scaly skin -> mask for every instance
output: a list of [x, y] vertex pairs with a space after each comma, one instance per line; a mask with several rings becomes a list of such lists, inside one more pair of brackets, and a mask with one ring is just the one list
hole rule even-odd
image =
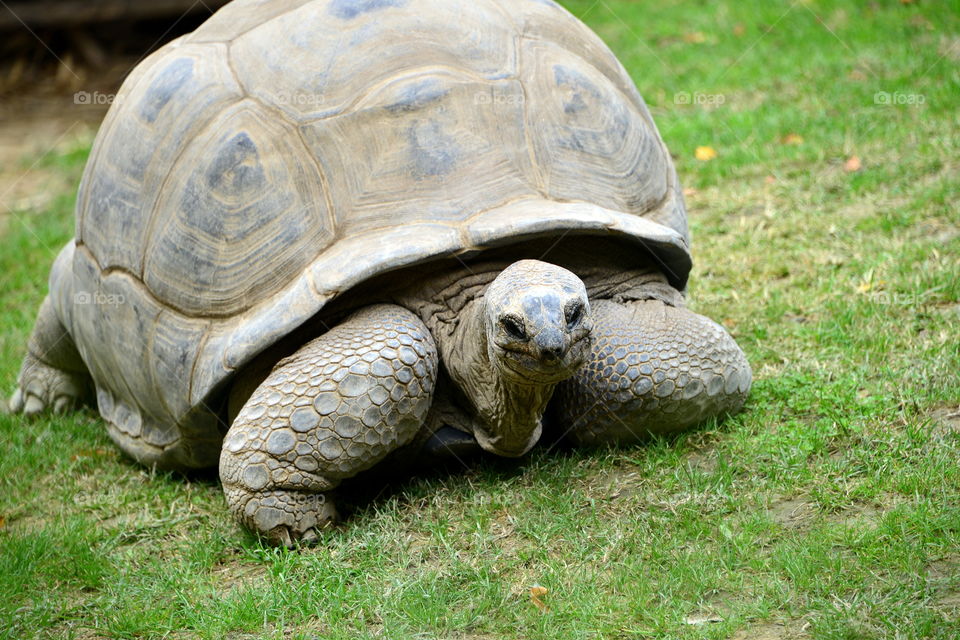
[[631, 443], [641, 441], [653, 434], [669, 434], [689, 428], [711, 417], [734, 412], [743, 405], [751, 386], [751, 369], [741, 349], [723, 328], [711, 320], [685, 309], [668, 305], [657, 299], [620, 303], [600, 299], [592, 304], [595, 322], [592, 351], [588, 363], [569, 380], [559, 384], [553, 400], [559, 426], [575, 444]]
[[433, 338], [420, 319], [405, 309], [392, 305], [376, 305], [362, 309], [325, 334], [308, 343], [290, 357], [280, 362], [247, 401], [228, 432], [220, 458], [220, 474], [229, 507], [243, 524], [275, 543], [290, 545], [293, 541], [314, 539], [317, 531], [336, 519], [336, 510], [328, 494], [341, 480], [369, 468], [412, 439], [427, 417], [437, 376], [438, 358]]

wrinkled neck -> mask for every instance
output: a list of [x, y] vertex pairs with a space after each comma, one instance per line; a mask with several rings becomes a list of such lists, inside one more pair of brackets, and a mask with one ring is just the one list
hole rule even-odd
[[440, 337], [440, 351], [450, 377], [461, 390], [471, 404], [479, 423], [474, 435], [484, 448], [497, 454], [513, 456], [525, 454], [540, 438], [542, 417], [556, 384], [520, 382], [505, 377], [497, 364], [487, 339], [483, 298], [479, 297], [465, 305], [459, 317], [459, 321], [446, 338]]

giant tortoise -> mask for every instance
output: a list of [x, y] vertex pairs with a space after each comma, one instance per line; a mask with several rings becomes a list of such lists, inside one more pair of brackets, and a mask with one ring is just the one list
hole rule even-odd
[[178, 470], [218, 466], [227, 502], [242, 523], [274, 542], [308, 541], [337, 516], [330, 493], [341, 481], [389, 459], [480, 449], [502, 456], [523, 456], [547, 428], [573, 444], [628, 443], [679, 430], [741, 407], [751, 385], [751, 370], [740, 348], [721, 326], [684, 308], [691, 261], [685, 207], [672, 160], [635, 85], [609, 49], [581, 22], [550, 0], [235, 0], [197, 29], [161, 48], [137, 67], [123, 85], [97, 136], [78, 193], [75, 236], [56, 258], [10, 407], [25, 414], [63, 410], [90, 394], [118, 447], [145, 465]]

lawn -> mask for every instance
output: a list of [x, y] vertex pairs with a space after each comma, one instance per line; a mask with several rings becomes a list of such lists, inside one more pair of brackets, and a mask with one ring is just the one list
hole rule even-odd
[[[615, 451], [537, 451], [520, 462], [492, 462], [397, 483], [387, 490], [357, 489], [356, 509], [343, 527], [327, 533], [317, 547], [293, 552], [265, 547], [231, 521], [215, 478], [157, 474], [129, 462], [109, 441], [95, 411], [32, 421], [0, 414], [0, 637], [113, 638], [753, 638], [960, 638], [960, 48], [960, 9], [954, 0], [640, 2], [625, 0], [570, 0], [564, 4], [606, 39], [637, 82], [678, 165], [690, 212], [695, 264], [689, 294], [691, 307], [724, 323], [749, 355], [756, 381], [745, 412], [673, 441]], [[0, 391], [10, 394], [55, 251], [72, 235], [73, 188], [60, 188], [38, 208], [0, 209]], [[57, 174], [57, 184], [77, 184], [91, 139], [22, 159], [23, 169]]]

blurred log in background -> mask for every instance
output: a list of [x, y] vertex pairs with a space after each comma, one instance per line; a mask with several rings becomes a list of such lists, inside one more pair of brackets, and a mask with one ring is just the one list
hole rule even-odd
[[75, 192], [79, 174], [75, 168], [61, 171], [51, 158], [76, 153], [85, 154], [114, 96], [126, 76], [144, 57], [167, 42], [196, 28], [227, 0], [0, 0], [0, 237], [9, 224], [26, 224], [32, 229], [44, 224], [43, 214], [59, 194]]
[[194, 29], [227, 0], [2, 0], [0, 4], [0, 100], [16, 103], [25, 98], [71, 94], [77, 91], [114, 91], [133, 66], [143, 57], [168, 41]]

